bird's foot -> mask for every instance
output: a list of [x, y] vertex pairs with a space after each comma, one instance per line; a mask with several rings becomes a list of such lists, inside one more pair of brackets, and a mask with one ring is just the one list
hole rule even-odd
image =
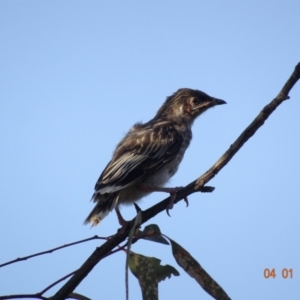
[[[126, 221], [121, 214], [119, 209], [117, 206], [115, 209], [119, 223], [121, 226], [122, 227], [118, 229], [118, 234], [120, 234], [120, 235], [124, 233], [127, 227], [130, 222], [131, 221]], [[133, 203], [135, 207], [137, 213], [141, 212], [142, 211], [140, 207], [135, 203]]]
[[[148, 192], [155, 192], [153, 191], [162, 192], [166, 192], [170, 194], [170, 199], [166, 209], [167, 214], [170, 216], [169, 211], [169, 210], [173, 208], [175, 199], [176, 199], [177, 193], [182, 187], [169, 188], [165, 187], [153, 187], [140, 184], [140, 187], [143, 191]], [[184, 201], [186, 202], [186, 206], [190, 205], [189, 204], [187, 197], [184, 197]]]
[[[168, 215], [169, 216], [170, 216], [169, 211], [169, 210], [173, 208], [175, 199], [176, 199], [177, 193], [182, 187], [177, 187], [173, 188], [165, 188], [169, 191], [165, 191], [170, 193], [170, 199], [167, 206], [166, 211]], [[184, 197], [184, 201], [186, 202], [186, 206], [187, 208], [189, 204], [188, 199], [187, 197]]]

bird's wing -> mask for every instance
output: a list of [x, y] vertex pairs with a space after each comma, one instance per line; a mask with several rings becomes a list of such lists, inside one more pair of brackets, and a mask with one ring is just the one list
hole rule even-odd
[[182, 145], [183, 137], [171, 124], [163, 124], [165, 125], [155, 127], [130, 131], [124, 139], [119, 143], [111, 161], [110, 161], [99, 178], [95, 186], [95, 194], [112, 193], [129, 186], [154, 173], [160, 169], [166, 164], [174, 159], [178, 153]]

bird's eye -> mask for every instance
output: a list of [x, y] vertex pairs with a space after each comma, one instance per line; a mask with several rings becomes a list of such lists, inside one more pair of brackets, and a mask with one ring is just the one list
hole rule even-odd
[[193, 99], [192, 97], [192, 102], [194, 105], [198, 105], [201, 101], [201, 100], [195, 97]]

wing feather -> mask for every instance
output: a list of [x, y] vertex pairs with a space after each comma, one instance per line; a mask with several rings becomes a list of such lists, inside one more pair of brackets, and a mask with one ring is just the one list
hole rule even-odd
[[100, 176], [95, 186], [95, 194], [112, 193], [132, 185], [142, 179], [154, 173], [160, 169], [166, 164], [174, 159], [180, 150], [182, 144], [183, 136], [169, 123], [164, 122], [152, 127], [141, 128], [141, 125], [132, 128], [122, 141], [120, 142], [115, 151], [112, 159], [108, 164]]

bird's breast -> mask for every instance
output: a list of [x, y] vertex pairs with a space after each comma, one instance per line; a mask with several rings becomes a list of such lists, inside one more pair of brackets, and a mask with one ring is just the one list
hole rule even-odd
[[165, 185], [169, 180], [177, 171], [180, 164], [184, 156], [184, 154], [189, 144], [190, 139], [185, 141], [184, 141], [180, 149], [174, 159], [161, 168], [160, 170], [150, 176], [144, 181], [146, 185], [157, 187], [161, 187]]

